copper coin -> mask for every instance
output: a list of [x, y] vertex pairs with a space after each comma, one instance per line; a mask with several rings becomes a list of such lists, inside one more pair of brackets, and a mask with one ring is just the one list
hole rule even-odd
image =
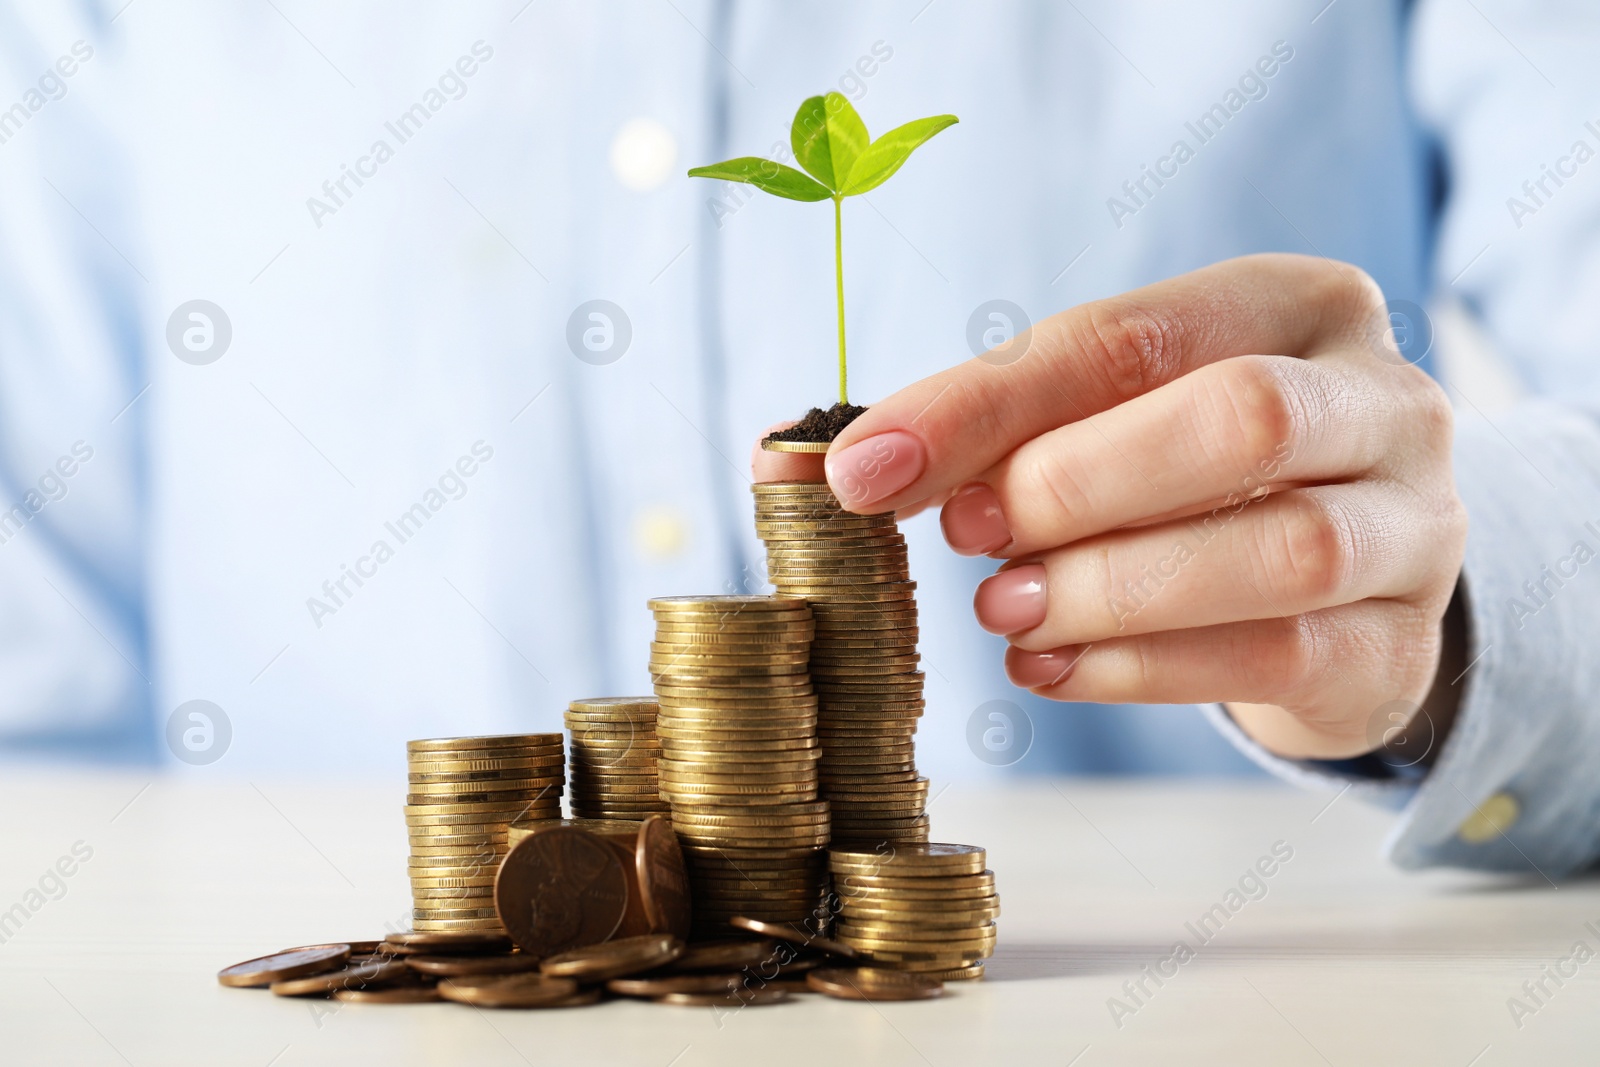
[[807, 984], [814, 990], [836, 998], [872, 1001], [888, 1001], [928, 999], [942, 995], [943, 983], [926, 975], [896, 970], [877, 968], [860, 968], [856, 969], [830, 968], [812, 971], [806, 975]]
[[232, 987], [264, 987], [276, 982], [325, 972], [341, 967], [351, 955], [350, 945], [345, 943], [292, 949], [232, 965], [218, 972], [218, 983]]
[[651, 998], [674, 993], [724, 994], [740, 988], [744, 982], [744, 976], [738, 973], [709, 973], [676, 975], [648, 978], [621, 978], [609, 980], [607, 990], [620, 995]]
[[770, 988], [761, 990], [737, 989], [726, 994], [708, 993], [671, 993], [653, 998], [655, 1003], [682, 1006], [712, 1006], [734, 1008], [748, 1006], [761, 1006], [781, 1003], [788, 1000], [790, 995], [787, 990]]
[[672, 972], [713, 971], [731, 971], [760, 966], [774, 959], [779, 952], [777, 943], [768, 939], [738, 939], [692, 942], [666, 969]]
[[637, 881], [645, 913], [654, 932], [670, 934], [680, 940], [686, 940], [691, 923], [691, 901], [688, 877], [682, 852], [670, 821], [659, 816], [652, 816], [644, 821], [638, 832], [635, 849]]
[[348, 947], [352, 957], [375, 954], [381, 952], [384, 942], [380, 940], [366, 940], [358, 941], [354, 941], [326, 943], [292, 948], [283, 951], [302, 951], [310, 949], [320, 949], [344, 947]]
[[411, 976], [410, 969], [396, 958], [378, 961], [307, 976], [274, 981], [269, 988], [278, 996], [325, 996], [343, 989], [360, 989], [372, 985], [380, 985]]
[[683, 952], [685, 943], [669, 934], [649, 934], [600, 943], [560, 953], [544, 960], [539, 967], [542, 974], [587, 982], [597, 982], [647, 971], [671, 962]]
[[858, 956], [856, 950], [842, 943], [787, 923], [768, 922], [740, 916], [730, 918], [731, 925], [762, 935], [774, 938], [802, 947], [814, 949], [831, 955], [854, 959]]
[[445, 999], [481, 1007], [508, 1008], [560, 1007], [593, 1002], [598, 999], [598, 991], [580, 992], [576, 982], [535, 973], [527, 973], [475, 981], [468, 979], [446, 979], [439, 984], [438, 992]]
[[333, 992], [333, 999], [346, 1002], [385, 1004], [403, 1004], [436, 1002], [442, 999], [434, 985], [402, 985], [371, 989], [340, 989]]
[[521, 973], [538, 970], [539, 960], [524, 953], [503, 955], [449, 956], [414, 955], [405, 958], [405, 965], [424, 974], [439, 976], [498, 975]]
[[456, 955], [497, 952], [508, 952], [512, 946], [510, 938], [501, 933], [477, 932], [424, 932], [391, 933], [386, 940], [386, 945], [400, 947], [410, 953], [427, 952]]
[[568, 827], [556, 827], [525, 838], [512, 849], [501, 865], [496, 878], [495, 899], [500, 920], [521, 949], [541, 959], [580, 945], [595, 945], [612, 936], [626, 915], [629, 901], [628, 879], [617, 851], [595, 834]]

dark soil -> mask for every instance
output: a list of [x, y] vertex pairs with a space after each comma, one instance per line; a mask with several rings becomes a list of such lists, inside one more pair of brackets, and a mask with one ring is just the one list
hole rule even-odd
[[836, 403], [826, 411], [813, 407], [795, 426], [769, 434], [765, 440], [801, 442], [832, 442], [842, 430], [868, 409], [863, 406]]

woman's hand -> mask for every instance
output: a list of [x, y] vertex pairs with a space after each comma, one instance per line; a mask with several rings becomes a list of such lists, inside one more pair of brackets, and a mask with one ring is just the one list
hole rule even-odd
[[1007, 670], [1014, 683], [1059, 700], [1159, 703], [1227, 701], [1242, 728], [1270, 750], [1287, 757], [1336, 758], [1372, 751], [1403, 723], [1385, 708], [1421, 705], [1433, 687], [1441, 656], [1441, 623], [1462, 563], [1467, 522], [1451, 478], [1451, 410], [1441, 390], [1394, 349], [1384, 297], [1369, 277], [1350, 265], [1293, 255], [1259, 255], [1229, 261], [1120, 296], [1072, 308], [1034, 327], [1023, 357], [1005, 365], [979, 358], [923, 380], [874, 405], [839, 437], [826, 457], [826, 477], [845, 506], [864, 513], [941, 503], [944, 534], [954, 550], [1008, 561], [978, 588], [974, 607], [984, 628], [1008, 637]]

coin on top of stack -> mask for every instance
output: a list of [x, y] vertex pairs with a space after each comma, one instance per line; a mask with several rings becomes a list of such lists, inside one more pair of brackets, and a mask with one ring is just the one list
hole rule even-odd
[[669, 805], [660, 797], [657, 769], [660, 747], [656, 734], [658, 707], [655, 697], [604, 697], [571, 701], [564, 720], [571, 736], [569, 794], [573, 818], [639, 820], [669, 811]]
[[407, 743], [409, 789], [405, 811], [410, 843], [409, 872], [413, 897], [413, 928], [418, 931], [454, 932], [475, 931], [504, 932], [495, 910], [494, 879], [508, 846], [507, 826], [517, 819], [559, 819], [564, 772], [563, 737], [559, 732], [418, 740]]
[[994, 923], [1000, 912], [993, 871], [986, 870], [986, 851], [978, 846], [935, 843], [867, 846], [834, 845], [828, 854], [836, 906], [833, 936], [872, 961], [873, 966], [919, 972], [944, 980], [979, 978], [983, 972], [982, 960], [992, 955], [997, 935]]
[[735, 914], [779, 921], [803, 921], [817, 909], [826, 877], [824, 848], [830, 839], [829, 806], [818, 798], [817, 703], [807, 673], [807, 656], [814, 628], [810, 611], [802, 601], [764, 596], [660, 597], [649, 602], [657, 624], [649, 663], [660, 707], [656, 730], [661, 744], [660, 795], [671, 803], [671, 820], [685, 854], [693, 896], [694, 932], [701, 936], [726, 935]]
[[819, 696], [820, 777], [822, 796], [829, 801], [835, 840], [922, 842], [927, 840], [927, 780], [916, 774], [913, 735], [923, 710], [923, 674], [917, 670], [919, 629], [906, 545], [892, 513], [860, 517], [843, 509], [827, 483], [777, 482], [754, 484], [757, 533], [766, 542], [769, 579], [781, 595], [804, 598], [812, 607], [816, 628], [809, 661], [811, 678]]

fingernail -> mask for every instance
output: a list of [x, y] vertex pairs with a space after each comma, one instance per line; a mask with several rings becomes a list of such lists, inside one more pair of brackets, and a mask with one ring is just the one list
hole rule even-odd
[[942, 508], [941, 525], [947, 543], [959, 554], [973, 556], [995, 551], [1011, 543], [1012, 538], [996, 494], [986, 483], [973, 483], [958, 490]]
[[1043, 622], [1046, 612], [1045, 567], [1040, 564], [1028, 564], [1003, 571], [981, 582], [974, 598], [974, 609], [981, 626], [991, 633], [1010, 634], [1033, 628]]
[[926, 449], [918, 437], [903, 431], [890, 431], [866, 439], [828, 456], [825, 465], [828, 483], [841, 502], [853, 508], [869, 506], [903, 489], [920, 477], [926, 467]]
[[1060, 684], [1070, 677], [1084, 650], [1082, 645], [1073, 645], [1045, 652], [1033, 652], [1013, 647], [1007, 650], [1005, 658], [1005, 670], [1012, 683], [1022, 688], [1031, 689], [1048, 687]]

